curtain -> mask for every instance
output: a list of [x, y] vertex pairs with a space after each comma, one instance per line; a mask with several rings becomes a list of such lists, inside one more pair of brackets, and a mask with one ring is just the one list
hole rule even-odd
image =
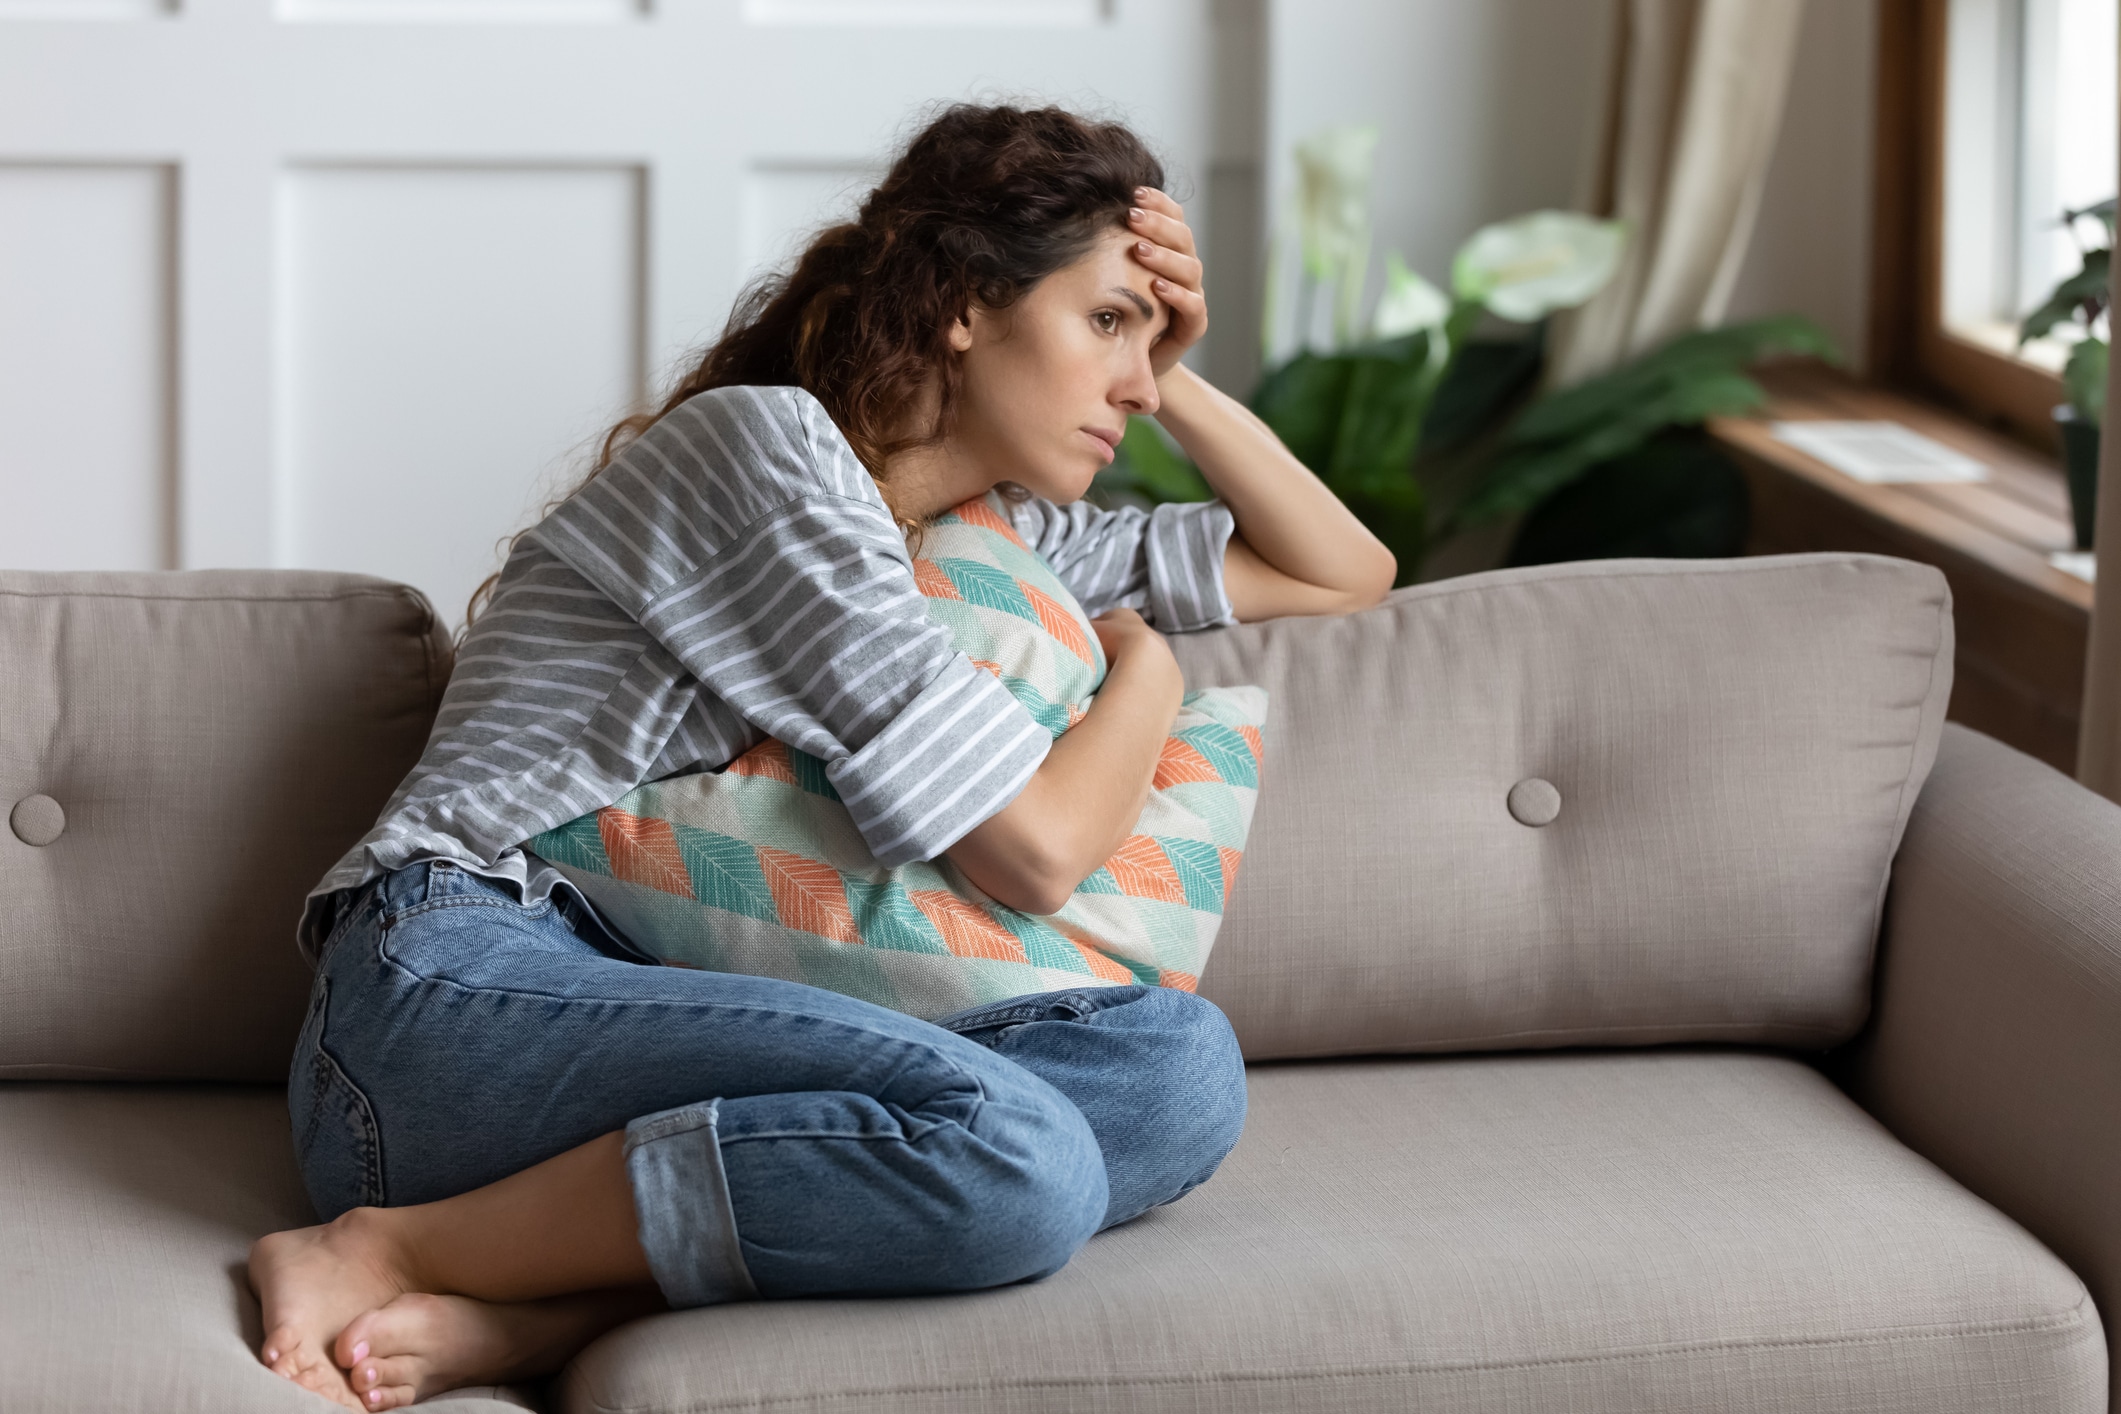
[[1627, 221], [1629, 248], [1613, 281], [1591, 303], [1556, 322], [1550, 380], [1563, 385], [1604, 371], [1683, 332], [1720, 322], [1743, 260], [1771, 159], [1794, 59], [1804, 0], [1617, 0], [1615, 45], [1600, 138], [1583, 196], [1586, 210]]

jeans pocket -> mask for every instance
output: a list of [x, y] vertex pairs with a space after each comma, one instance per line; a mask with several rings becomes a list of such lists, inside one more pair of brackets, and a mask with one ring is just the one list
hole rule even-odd
[[314, 987], [309, 1012], [298, 1038], [289, 1078], [289, 1103], [297, 1160], [307, 1189], [320, 1218], [329, 1221], [355, 1206], [379, 1206], [384, 1202], [379, 1135], [370, 1102], [323, 1046], [329, 1007], [329, 977], [320, 974]]

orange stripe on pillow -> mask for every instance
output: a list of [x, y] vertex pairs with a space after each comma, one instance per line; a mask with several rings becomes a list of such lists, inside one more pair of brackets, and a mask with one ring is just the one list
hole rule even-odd
[[671, 822], [657, 817], [638, 817], [608, 806], [597, 813], [598, 829], [614, 878], [691, 900], [697, 896], [678, 849]]
[[830, 865], [761, 844], [756, 848], [762, 872], [784, 926], [842, 943], [859, 945], [864, 942], [854, 923], [841, 875]]
[[1159, 986], [1190, 992], [1197, 991], [1198, 979], [1195, 975], [1171, 970], [1159, 970]]
[[1185, 905], [1187, 900], [1183, 885], [1160, 845], [1150, 836], [1136, 835], [1127, 838], [1105, 865], [1124, 895]]
[[1195, 782], [1220, 783], [1221, 777], [1203, 755], [1183, 739], [1168, 736], [1163, 745], [1152, 783], [1152, 789], [1161, 791], [1177, 784]]
[[793, 786], [799, 785], [784, 743], [769, 737], [745, 752], [730, 763], [727, 769], [731, 774], [775, 780]]
[[1264, 750], [1262, 733], [1259, 727], [1251, 725], [1242, 725], [1236, 728], [1245, 741], [1255, 760], [1255, 766], [1263, 766]]
[[1223, 846], [1218, 846], [1219, 860], [1221, 868], [1224, 901], [1227, 903], [1237, 875], [1242, 856], [1241, 851]]
[[982, 499], [974, 499], [955, 507], [950, 513], [966, 524], [1002, 535], [1020, 548], [1029, 549], [1011, 524], [996, 512]]
[[936, 927], [946, 946], [955, 956], [980, 957], [1026, 964], [1029, 960], [1020, 942], [997, 922], [978, 907], [947, 892], [935, 890], [908, 890], [907, 897]]
[[1096, 948], [1077, 939], [1070, 939], [1092, 973], [1104, 980], [1122, 985], [1134, 984], [1138, 979], [1132, 971]]
[[1094, 666], [1095, 660], [1090, 644], [1079, 622], [1064, 606], [1031, 584], [1019, 579], [1017, 586], [1034, 608], [1041, 626], [1047, 634], [1064, 646], [1084, 663]]
[[945, 571], [932, 561], [924, 558], [915, 558], [913, 564], [917, 589], [925, 597], [949, 600], [962, 600], [962, 596]]

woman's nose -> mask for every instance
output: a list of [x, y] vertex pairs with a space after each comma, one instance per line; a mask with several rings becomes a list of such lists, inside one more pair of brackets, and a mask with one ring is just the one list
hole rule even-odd
[[1126, 372], [1115, 391], [1114, 402], [1133, 414], [1154, 415], [1160, 407], [1160, 398], [1154, 374], [1145, 352], [1140, 358], [1130, 361]]

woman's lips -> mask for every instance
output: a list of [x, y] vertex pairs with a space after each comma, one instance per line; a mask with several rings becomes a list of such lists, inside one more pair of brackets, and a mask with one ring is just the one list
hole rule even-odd
[[1117, 447], [1121, 434], [1103, 429], [1081, 429], [1101, 450], [1103, 464], [1110, 465], [1115, 459]]

